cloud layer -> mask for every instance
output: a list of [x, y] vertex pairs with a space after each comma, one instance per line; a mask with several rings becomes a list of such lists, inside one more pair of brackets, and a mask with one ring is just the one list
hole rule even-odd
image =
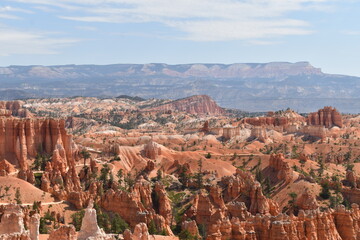
[[108, 23], [160, 23], [175, 30], [180, 31], [180, 37], [184, 39], [198, 41], [258, 40], [290, 35], [302, 35], [312, 33], [311, 24], [303, 20], [291, 17], [292, 13], [304, 11], [317, 11], [327, 7], [329, 0], [195, 0], [102, 0], [11, 0], [14, 2], [18, 2], [36, 5], [45, 9], [52, 10], [61, 9], [57, 16], [63, 19], [74, 21]]

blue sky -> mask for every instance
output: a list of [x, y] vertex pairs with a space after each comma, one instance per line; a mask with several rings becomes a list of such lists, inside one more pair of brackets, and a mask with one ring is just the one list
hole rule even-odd
[[356, 0], [0, 0], [0, 65], [31, 65], [141, 63], [161, 62], [170, 64], [189, 63], [228, 63], [285, 61], [289, 62], [308, 61], [325, 72], [360, 76], [360, 1]]

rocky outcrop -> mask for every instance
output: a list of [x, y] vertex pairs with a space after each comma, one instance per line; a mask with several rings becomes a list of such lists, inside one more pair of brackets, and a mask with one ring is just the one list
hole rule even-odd
[[155, 160], [159, 154], [160, 156], [161, 154], [161, 149], [159, 145], [151, 140], [151, 141], [148, 142], [144, 147], [143, 153], [144, 157], [149, 158]]
[[96, 211], [93, 207], [93, 202], [91, 201], [85, 211], [84, 218], [83, 216], [81, 228], [78, 234], [78, 240], [99, 239], [103, 240], [107, 239], [109, 240], [114, 239], [113, 237], [109, 236], [106, 235], [104, 231], [100, 228], [99, 227], [97, 223], [97, 216]]
[[277, 179], [280, 181], [284, 181], [287, 183], [291, 181], [293, 176], [293, 171], [289, 165], [285, 160], [285, 158], [282, 153], [278, 153], [280, 154], [271, 154], [269, 162], [269, 167], [273, 169], [275, 171]]
[[250, 138], [252, 139], [256, 139], [260, 141], [261, 142], [265, 142], [267, 139], [268, 138], [266, 130], [264, 127], [255, 127], [251, 129], [251, 134]]
[[327, 135], [328, 131], [328, 129], [323, 126], [314, 126], [310, 125], [312, 126], [305, 126], [299, 129], [299, 133], [300, 132], [304, 134], [319, 138], [323, 141], [324, 141]]
[[351, 239], [357, 239], [360, 237], [359, 226], [359, 210], [358, 205], [354, 204], [351, 210], [346, 210], [342, 205], [335, 210], [327, 210], [323, 212], [316, 210], [308, 210], [306, 211], [300, 210], [298, 216], [282, 214], [275, 216], [264, 215], [264, 214], [251, 215], [244, 220], [235, 217], [220, 219], [207, 227], [207, 239], [254, 239], [265, 240], [300, 239], [330, 239], [334, 240]]
[[261, 185], [260, 183], [256, 181], [251, 187], [250, 194], [250, 200], [251, 204], [249, 209], [250, 213], [255, 214], [259, 213], [263, 214], [267, 214], [276, 215], [279, 211], [279, 207], [277, 203], [270, 199], [266, 198], [263, 194], [262, 190]]
[[64, 225], [55, 230], [50, 233], [48, 240], [77, 240], [77, 234], [74, 226], [72, 225]]
[[5, 159], [24, 170], [28, 169], [27, 159], [33, 159], [40, 153], [52, 154], [56, 150], [58, 151], [65, 165], [67, 166], [71, 165], [70, 162], [74, 162], [78, 154], [78, 150], [76, 144], [72, 141], [72, 136], [67, 134], [65, 129], [63, 120], [45, 119], [29, 119], [7, 118], [0, 118], [0, 159]]
[[215, 101], [208, 96], [206, 95], [197, 95], [189, 97], [182, 99], [176, 100], [171, 102], [154, 108], [148, 109], [145, 111], [164, 111], [162, 112], [171, 111], [186, 112], [190, 114], [213, 115], [218, 115], [222, 114], [226, 111], [225, 110], [217, 105]]
[[34, 214], [30, 219], [29, 226], [30, 236], [31, 240], [38, 240], [39, 238], [39, 233], [40, 219], [40, 215], [38, 214]]
[[6, 206], [3, 214], [1, 218], [0, 231], [0, 240], [38, 240], [38, 236], [39, 216], [35, 215], [30, 218], [29, 226], [29, 230], [26, 230], [24, 223], [24, 214], [20, 206], [12, 204]]
[[32, 115], [27, 109], [23, 108], [22, 109], [23, 102], [19, 101], [0, 101], [0, 116], [7, 116], [5, 117], [15, 116], [19, 117], [26, 118], [32, 117]]
[[[353, 216], [359, 214], [359, 210], [358, 205], [355, 204], [351, 206], [353, 211], [346, 210], [344, 206], [340, 205], [341, 206], [338, 206], [337, 210], [334, 214], [334, 219], [338, 232], [342, 239], [358, 239], [358, 233], [360, 236], [359, 229], [359, 219], [354, 219]], [[356, 222], [353, 221], [355, 220]]]
[[127, 229], [124, 233], [123, 236], [124, 236], [124, 240], [149, 240], [149, 234], [147, 226], [145, 223], [140, 223], [135, 226], [134, 231], [132, 234], [131, 231]]
[[191, 235], [197, 237], [199, 239], [202, 237], [200, 236], [198, 228], [195, 220], [191, 220], [193, 221], [184, 221], [182, 224], [182, 228], [183, 230], [187, 230]]
[[349, 185], [353, 188], [359, 188], [360, 186], [360, 179], [356, 174], [354, 171], [347, 171], [346, 174], [346, 180]]
[[[254, 214], [263, 214], [267, 216], [276, 215], [280, 212], [277, 204], [263, 195], [260, 184], [255, 180], [251, 174], [238, 170], [236, 174], [232, 176], [223, 177], [221, 181], [218, 185], [211, 187], [209, 193], [202, 191], [198, 194], [194, 196], [189, 208], [182, 219], [188, 219], [195, 220], [197, 224], [201, 224], [207, 226], [206, 230], [208, 234], [208, 239], [241, 239], [240, 236], [234, 237], [234, 235], [245, 235], [249, 228], [244, 229], [245, 225], [250, 225], [247, 221]], [[224, 187], [220, 189], [219, 185]], [[234, 224], [234, 229], [231, 228]], [[244, 223], [237, 223], [241, 221]]]
[[242, 125], [243, 124], [249, 124], [255, 126], [261, 126], [282, 127], [286, 127], [290, 125], [298, 124], [302, 124], [305, 122], [305, 118], [297, 113], [289, 109], [289, 110], [284, 111], [272, 112], [268, 112], [267, 116], [261, 117], [245, 118], [241, 120]]
[[24, 215], [22, 211], [20, 206], [11, 204], [6, 207], [4, 213], [1, 218], [0, 230], [0, 234], [24, 233], [26, 232], [23, 221]]
[[307, 122], [308, 125], [316, 125], [325, 126], [326, 128], [330, 128], [334, 126], [343, 127], [343, 122], [341, 114], [334, 108], [330, 107], [325, 107], [322, 109], [318, 110], [318, 112], [311, 113], [308, 115]]
[[0, 117], [10, 117], [12, 113], [11, 111], [6, 109], [1, 109], [0, 107]]
[[344, 198], [350, 203], [356, 203], [356, 204], [360, 203], [360, 189], [358, 188], [347, 187], [343, 187], [341, 190], [341, 192]]
[[167, 195], [165, 188], [161, 183], [157, 182], [156, 183], [153, 192], [153, 202], [157, 201], [156, 202], [155, 205], [158, 206], [158, 214], [162, 216], [165, 220], [166, 224], [170, 226], [171, 225], [172, 217], [172, 208], [170, 200]]
[[3, 176], [7, 175], [11, 173], [15, 172], [15, 169], [13, 165], [6, 160], [4, 159], [0, 161], [0, 172], [4, 172], [4, 175], [1, 176]]
[[300, 208], [298, 209], [307, 210], [314, 210], [318, 208], [319, 206], [317, 201], [315, 197], [307, 190], [306, 190], [297, 198], [296, 203], [296, 205]]
[[106, 210], [111, 211], [119, 214], [124, 220], [130, 224], [130, 226], [135, 227], [137, 223], [142, 222], [149, 224], [152, 220], [155, 224], [158, 231], [164, 231], [168, 233], [168, 235], [173, 235], [173, 234], [170, 228], [171, 216], [171, 208], [170, 202], [163, 187], [157, 183], [153, 191], [150, 182], [142, 178], [140, 178], [129, 192], [120, 190], [115, 191], [110, 188], [101, 199], [100, 205]]
[[4, 118], [0, 118], [0, 155], [1, 165], [8, 174], [12, 167], [5, 160], [19, 168], [18, 177], [33, 184], [35, 180], [34, 174], [28, 165], [32, 159], [47, 156], [53, 156], [47, 163], [45, 170], [42, 176], [42, 182], [41, 189], [50, 193], [60, 199], [66, 200], [68, 194], [74, 191], [78, 192], [81, 190], [80, 181], [75, 169], [75, 162], [78, 158], [79, 154], [78, 148], [74, 142], [71, 135], [67, 134], [65, 129], [63, 120], [47, 119], [36, 118], [32, 119]]

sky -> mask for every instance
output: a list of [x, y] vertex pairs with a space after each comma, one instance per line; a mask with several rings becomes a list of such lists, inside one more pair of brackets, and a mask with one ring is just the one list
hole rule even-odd
[[360, 0], [0, 0], [0, 66], [19, 65], [103, 64], [128, 63], [166, 63], [170, 64], [193, 63], [236, 63], [271, 62], [275, 61], [286, 62], [306, 61], [328, 73], [360, 76]]

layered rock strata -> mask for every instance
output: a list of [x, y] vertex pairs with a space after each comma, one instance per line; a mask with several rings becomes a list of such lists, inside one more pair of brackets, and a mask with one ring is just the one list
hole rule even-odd
[[334, 108], [330, 107], [325, 107], [322, 109], [318, 110], [318, 112], [311, 113], [308, 115], [307, 122], [308, 125], [319, 125], [327, 127], [325, 128], [330, 128], [334, 126], [341, 127], [339, 128], [343, 127], [343, 122], [341, 114]]
[[7, 118], [0, 118], [0, 160], [4, 159], [24, 170], [28, 169], [27, 159], [36, 157], [40, 153], [52, 154], [56, 150], [61, 157], [65, 166], [74, 165], [74, 161], [77, 156], [78, 152], [76, 145], [72, 140], [72, 136], [67, 134], [65, 129], [63, 120], [45, 119], [29, 119]]

